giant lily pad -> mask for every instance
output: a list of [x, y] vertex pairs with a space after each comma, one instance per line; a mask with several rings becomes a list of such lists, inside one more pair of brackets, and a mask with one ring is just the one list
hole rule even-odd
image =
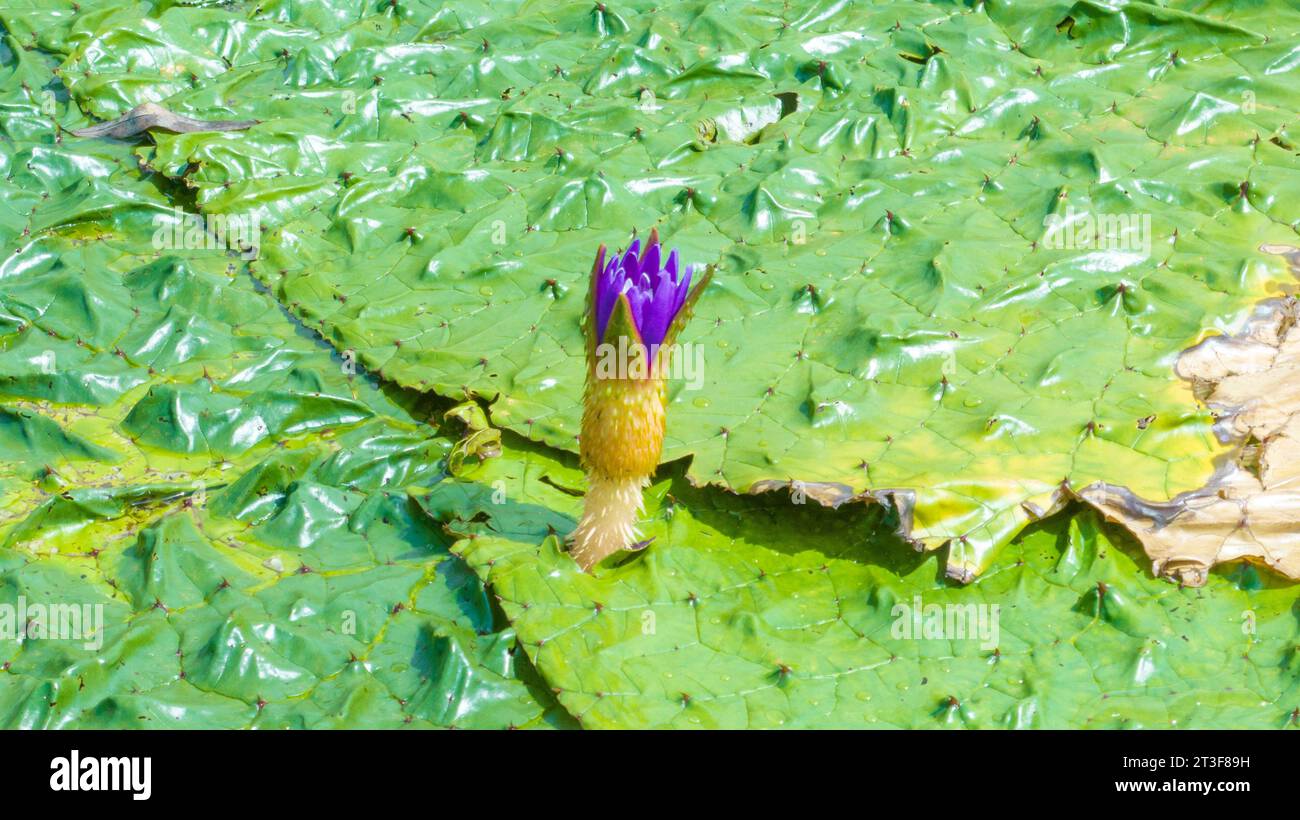
[[847, 497], [892, 494], [904, 507], [907, 536], [929, 547], [954, 540], [949, 571], [964, 579], [988, 563], [990, 551], [1074, 492], [1104, 482], [1156, 502], [1205, 485], [1225, 447], [1211, 434], [1211, 416], [1172, 370], [1176, 355], [1208, 335], [1237, 327], [1258, 301], [1292, 280], [1284, 262], [1259, 245], [1295, 241], [1294, 89], [1285, 83], [1300, 19], [1285, 2], [1235, 9], [1199, 2], [1108, 6], [1089, 2], [811, 6], [702, 2], [486, 6], [455, 12], [434, 4], [401, 4], [358, 15], [350, 4], [298, 7], [239, 4], [223, 8], [11, 14], [15, 31], [63, 57], [62, 74], [82, 108], [108, 119], [150, 100], [201, 119], [259, 119], [247, 132], [162, 135], [141, 152], [149, 164], [191, 186], [204, 210], [259, 214], [269, 229], [256, 273], [305, 322], [385, 376], [407, 387], [490, 400], [494, 422], [557, 447], [574, 449], [581, 381], [580, 288], [595, 246], [655, 225], [694, 262], [719, 264], [720, 274], [685, 339], [704, 350], [702, 389], [675, 389], [665, 457], [691, 456], [690, 478], [743, 493], [793, 480], [841, 485]]
[[7, 80], [0, 86], [10, 144], [1, 229], [6, 258], [0, 264], [0, 617], [0, 726], [20, 727], [540, 726], [567, 720], [517, 650], [517, 640], [472, 572], [448, 552], [449, 539], [412, 497], [446, 479], [446, 460], [455, 440], [427, 424], [433, 409], [421, 398], [382, 390], [365, 374], [300, 326], [255, 284], [238, 252], [160, 247], [156, 231], [177, 220], [165, 182], [140, 171], [126, 143], [61, 141], [53, 124], [81, 117], [60, 93], [48, 111], [37, 89], [59, 87], [47, 64], [17, 48], [2, 52]]
[[[1203, 588], [1179, 587], [1151, 577], [1139, 545], [1122, 530], [1102, 524], [1098, 513], [1078, 509], [1032, 526], [1012, 541], [983, 575], [965, 587], [944, 577], [942, 556], [907, 549], [894, 532], [897, 523], [878, 506], [828, 510], [809, 499], [731, 496], [692, 488], [679, 472], [655, 486], [648, 534], [655, 546], [588, 575], [559, 549], [579, 510], [569, 491], [582, 482], [575, 468], [539, 452], [516, 451], [517, 459], [488, 463], [477, 476], [517, 503], [481, 511], [474, 497], [453, 484], [435, 489], [423, 502], [466, 537], [454, 547], [496, 592], [524, 647], [563, 704], [584, 727], [767, 728], [870, 726], [881, 728], [1278, 728], [1294, 725], [1300, 693], [1296, 680], [1296, 587], [1251, 567], [1215, 571]], [[525, 501], [557, 512], [528, 515]]]

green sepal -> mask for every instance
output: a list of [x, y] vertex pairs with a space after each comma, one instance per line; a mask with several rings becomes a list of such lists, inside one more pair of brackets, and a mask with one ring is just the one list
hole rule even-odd
[[676, 338], [691, 318], [695, 304], [711, 281], [715, 272], [715, 265], [709, 264], [703, 274], [688, 294], [682, 306], [667, 329], [662, 344], [666, 347], [675, 343]]
[[594, 365], [595, 351], [599, 341], [596, 337], [598, 332], [595, 311], [598, 280], [604, 266], [607, 252], [607, 247], [603, 243], [599, 246], [590, 276], [585, 308], [581, 322], [582, 329], [586, 342], [587, 363], [589, 367]]
[[598, 343], [612, 342], [617, 346], [617, 341], [620, 336], [626, 336], [629, 340], [629, 349], [633, 345], [643, 344], [642, 337], [635, 321], [627, 294], [623, 293], [619, 295], [611, 313], [604, 335]]

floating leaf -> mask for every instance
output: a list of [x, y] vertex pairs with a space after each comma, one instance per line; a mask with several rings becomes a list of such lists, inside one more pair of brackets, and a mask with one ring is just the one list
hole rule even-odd
[[[897, 518], [880, 507], [853, 505], [834, 510], [773, 494], [742, 498], [691, 487], [678, 470], [663, 483], [647, 529], [654, 546], [619, 563], [584, 574], [559, 548], [580, 510], [563, 488], [581, 479], [575, 468], [538, 451], [485, 464], [477, 480], [499, 484], [513, 504], [476, 513], [473, 504], [440, 502], [460, 489], [436, 488], [429, 500], [466, 538], [453, 546], [495, 590], [526, 651], [565, 707], [585, 727], [738, 728], [1278, 728], [1289, 725], [1300, 698], [1295, 672], [1297, 625], [1292, 614], [1300, 589], [1248, 567], [1213, 572], [1204, 589], [1178, 587], [1152, 577], [1139, 544], [1093, 512], [1075, 509], [1029, 527], [998, 555], [988, 571], [965, 587], [944, 579], [942, 556], [909, 550], [894, 533]], [[523, 499], [567, 513], [568, 522], [542, 521], [513, 510]]]
[[[737, 492], [787, 481], [845, 485], [854, 496], [909, 498], [908, 537], [929, 548], [952, 542], [950, 575], [969, 579], [1020, 529], [1090, 487], [1113, 485], [1156, 503], [1204, 487], [1229, 448], [1214, 438], [1212, 416], [1171, 366], [1179, 353], [1220, 329], [1237, 327], [1292, 274], [1260, 244], [1294, 244], [1296, 156], [1286, 134], [1295, 95], [1281, 75], [1300, 22], [1285, 2], [1230, 9], [1015, 2], [956, 9], [944, 4], [845, 5], [814, 14], [773, 1], [704, 15], [691, 3], [669, 3], [598, 26], [583, 7], [537, 7], [442, 20], [434, 47], [424, 21], [380, 11], [358, 22], [297, 10], [257, 22], [265, 39], [224, 37], [238, 13], [171, 7], [158, 17], [170, 50], [197, 75], [186, 88], [162, 70], [112, 94], [202, 112], [238, 108], [276, 126], [244, 134], [159, 134], [145, 161], [193, 188], [205, 212], [258, 213], [269, 229], [257, 275], [303, 320], [391, 381], [450, 397], [489, 399], [494, 424], [568, 450], [576, 449], [582, 376], [581, 300], [562, 297], [581, 285], [591, 247], [655, 226], [694, 263], [716, 263], [718, 276], [684, 339], [703, 352], [701, 389], [674, 388], [664, 457], [691, 457], [691, 479]], [[119, 106], [92, 77], [119, 68], [124, 54], [76, 49], [80, 35], [52, 30], [42, 41], [91, 74], [65, 72], [71, 95], [89, 110]], [[93, 37], [155, 25], [114, 16]], [[231, 68], [208, 70], [216, 52]]]

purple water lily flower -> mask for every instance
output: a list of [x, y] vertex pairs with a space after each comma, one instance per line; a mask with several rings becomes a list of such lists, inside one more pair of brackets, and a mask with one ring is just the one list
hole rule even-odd
[[597, 276], [594, 305], [598, 339], [603, 341], [611, 315], [620, 295], [626, 295], [641, 340], [647, 347], [661, 344], [672, 322], [684, 304], [690, 289], [693, 266], [681, 267], [677, 249], [671, 250], [664, 261], [657, 231], [652, 230], [643, 252], [639, 238], [621, 255], [614, 255]]
[[[666, 427], [668, 366], [677, 353], [676, 340], [715, 273], [714, 265], [703, 265], [692, 288], [693, 267], [681, 265], [676, 249], [665, 256], [656, 231], [652, 230], [643, 251], [640, 240], [608, 260], [605, 245], [599, 247], [591, 268], [583, 327], [586, 344], [587, 377], [584, 390], [579, 457], [588, 482], [581, 521], [567, 539], [576, 562], [586, 571], [617, 551], [643, 549], [649, 542], [641, 540], [636, 526], [644, 510], [643, 492], [659, 464]], [[620, 339], [606, 341], [606, 334], [617, 334]]]

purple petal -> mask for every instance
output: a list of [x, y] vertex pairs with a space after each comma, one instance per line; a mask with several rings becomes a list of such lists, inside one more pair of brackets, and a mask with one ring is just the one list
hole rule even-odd
[[642, 317], [649, 299], [649, 294], [646, 290], [636, 287], [632, 281], [628, 280], [625, 284], [624, 291], [627, 295], [634, 323], [639, 332], [642, 327]]
[[676, 296], [676, 286], [668, 276], [661, 276], [658, 288], [654, 290], [651, 302], [646, 311], [642, 328], [643, 342], [648, 346], [662, 343], [674, 315], [674, 303]]
[[677, 284], [679, 273], [679, 257], [677, 249], [673, 249], [670, 253], [667, 261], [665, 267], [666, 272], [668, 273], [674, 284]]
[[660, 261], [660, 245], [656, 244], [648, 247], [646, 251], [640, 259], [640, 269], [642, 273], [649, 276], [648, 282], [651, 288], [656, 287], [661, 276]]
[[640, 266], [638, 258], [640, 243], [639, 239], [633, 241], [621, 259], [621, 266], [630, 278], [635, 278], [636, 274], [640, 272]]
[[608, 263], [604, 271], [598, 278], [596, 313], [598, 339], [603, 339], [613, 308], [621, 289], [621, 280], [617, 266], [619, 261], [617, 257]]

